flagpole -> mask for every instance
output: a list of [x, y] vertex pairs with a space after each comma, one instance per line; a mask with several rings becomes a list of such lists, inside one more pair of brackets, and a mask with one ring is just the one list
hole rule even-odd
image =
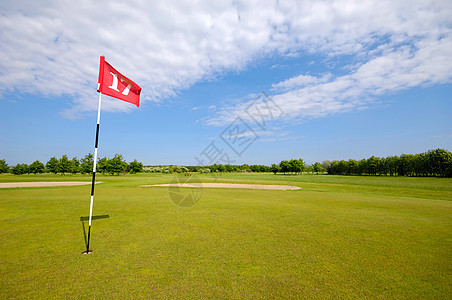
[[93, 172], [92, 180], [91, 195], [90, 207], [89, 220], [89, 227], [88, 231], [87, 248], [85, 253], [88, 254], [90, 253], [89, 247], [90, 243], [90, 239], [91, 227], [92, 219], [93, 203], [94, 199], [95, 179], [97, 161], [98, 145], [99, 130], [100, 124], [101, 101], [101, 99], [102, 94], [100, 91], [99, 94], [98, 109], [97, 122], [96, 132], [95, 145], [94, 157]]

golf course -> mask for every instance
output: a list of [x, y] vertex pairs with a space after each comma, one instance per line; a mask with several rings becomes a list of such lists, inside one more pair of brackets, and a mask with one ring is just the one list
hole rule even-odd
[[[95, 192], [91, 237], [90, 254], [82, 254], [86, 246], [91, 185], [42, 187], [0, 188], [0, 299], [38, 298], [105, 299], [143, 298], [192, 299], [210, 298], [227, 299], [293, 298], [398, 299], [451, 299], [452, 292], [452, 178], [416, 177], [313, 175], [309, 174], [297, 175], [250, 173], [194, 174], [190, 176], [155, 173], [114, 176], [98, 174]], [[90, 182], [90, 175], [23, 175], [1, 174], [0, 183], [25, 182]], [[215, 187], [150, 186], [176, 182], [293, 186], [301, 188], [282, 190]], [[179, 205], [173, 199], [195, 194], [192, 205]]]

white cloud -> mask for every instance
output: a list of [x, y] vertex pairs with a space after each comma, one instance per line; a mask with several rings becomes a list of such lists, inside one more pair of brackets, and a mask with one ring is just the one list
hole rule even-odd
[[328, 81], [329, 77], [330, 79], [332, 75], [331, 73], [328, 73], [321, 76], [322, 77], [317, 77], [309, 75], [300, 75], [272, 85], [272, 90], [278, 91], [279, 90], [289, 90], [305, 86], [317, 84]]
[[[28, 1], [17, 1], [7, 5], [3, 4], [1, 8], [0, 25], [0, 47], [2, 54], [0, 61], [0, 94], [17, 90], [27, 93], [37, 93], [51, 96], [68, 95], [74, 99], [74, 105], [68, 113], [73, 114], [96, 109], [95, 93], [99, 55], [104, 54], [107, 60], [123, 73], [129, 76], [143, 87], [142, 97], [146, 100], [158, 101], [192, 85], [196, 82], [227, 70], [239, 70], [257, 55], [268, 41], [271, 24], [262, 26], [269, 17], [271, 11], [257, 12], [250, 15], [245, 10], [239, 21], [236, 8], [232, 4], [207, 1], [191, 4], [182, 1], [169, 3], [145, 1], [128, 2], [124, 4], [108, 1], [83, 2], [63, 1], [46, 1], [30, 5]], [[112, 110], [124, 110], [127, 105], [108, 102], [104, 108]], [[239, 9], [254, 11], [248, 6]]]
[[[349, 110], [367, 108], [369, 102], [381, 95], [414, 87], [448, 83], [452, 83], [452, 51], [452, 23], [448, 13], [452, 13], [452, 5], [445, 2], [434, 2], [428, 5], [422, 2], [411, 5], [402, 5], [393, 7], [393, 11], [378, 4], [383, 11], [375, 11], [375, 16], [371, 15], [372, 10], [360, 10], [364, 15], [356, 15], [356, 19], [343, 19], [350, 21], [324, 34], [325, 42], [311, 42], [318, 52], [329, 48], [334, 55], [352, 53], [360, 58], [360, 63], [347, 66], [348, 74], [337, 76], [328, 73], [317, 76], [302, 74], [272, 85], [273, 100], [284, 112], [284, 118], [293, 119], [320, 117]], [[220, 110], [217, 115], [207, 120], [207, 124], [216, 125], [226, 124], [237, 116], [250, 120], [245, 110], [252, 101], [244, 101], [236, 106]], [[375, 28], [369, 27], [373, 22], [364, 22], [365, 19], [371, 20], [380, 19]], [[347, 12], [359, 11], [352, 3]], [[330, 11], [325, 13], [335, 19], [335, 14]], [[350, 29], [350, 37], [346, 36], [345, 28]], [[362, 31], [362, 41], [358, 42], [357, 38]], [[347, 15], [346, 11], [336, 15]], [[321, 31], [326, 29], [319, 24]]]
[[[105, 55], [107, 60], [125, 75], [130, 77], [143, 87], [142, 97], [144, 101], [159, 101], [195, 84], [225, 71], [245, 69], [252, 60], [274, 54], [292, 56], [308, 52], [333, 57], [346, 54], [359, 57], [363, 63], [351, 67], [350, 74], [338, 77], [310, 74], [301, 74], [273, 86], [279, 93], [273, 98], [285, 111], [288, 117], [318, 116], [349, 109], [362, 105], [372, 96], [414, 86], [451, 82], [450, 60], [452, 3], [447, 1], [276, 1], [264, 4], [260, 1], [199, 1], [195, 2], [173, 1], [140, 1], [118, 2], [102, 0], [96, 1], [73, 1], [63, 0], [33, 1], [18, 0], [0, 4], [0, 95], [15, 91], [53, 96], [69, 96], [74, 104], [64, 113], [70, 118], [96, 109], [97, 70], [99, 55]], [[110, 110], [128, 110], [131, 106], [120, 101], [105, 101], [104, 108]], [[218, 122], [229, 114], [239, 114], [240, 104], [220, 111]]]
[[[317, 78], [312, 76], [298, 76], [277, 84], [273, 87], [284, 88], [284, 93], [272, 95], [272, 100], [284, 113], [284, 117], [288, 119], [320, 117], [354, 109], [365, 109], [369, 103], [377, 96], [417, 86], [425, 86], [452, 82], [452, 66], [449, 62], [451, 58], [449, 51], [452, 47], [452, 35], [438, 39], [425, 39], [415, 43], [412, 48], [403, 46], [369, 60], [352, 73], [334, 78], [326, 77]], [[246, 113], [246, 109], [253, 101], [245, 101], [235, 106], [218, 111], [218, 115], [207, 120], [208, 125], [222, 125], [231, 121], [234, 117], [238, 116], [251, 121], [250, 116]]]

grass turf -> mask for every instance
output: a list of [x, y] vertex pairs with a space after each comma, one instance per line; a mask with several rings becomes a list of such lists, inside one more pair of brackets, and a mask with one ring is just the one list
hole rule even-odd
[[[169, 183], [174, 176], [157, 174], [140, 174], [121, 176], [97, 176], [96, 180], [105, 182], [96, 187], [94, 215], [110, 215], [107, 219], [93, 220], [91, 248], [95, 251], [87, 256], [81, 254], [85, 247], [83, 222], [79, 218], [88, 214], [90, 187], [21, 188], [0, 190], [0, 298], [7, 298], [156, 298], [326, 298], [451, 298], [452, 254], [452, 179], [419, 178], [251, 174], [224, 174], [215, 178], [200, 175], [192, 180], [246, 183], [289, 184], [301, 186], [303, 190], [287, 191], [204, 189], [203, 196], [196, 205], [186, 208], [178, 207], [171, 202], [166, 187], [141, 188], [143, 184]], [[27, 175], [23, 176], [1, 175], [0, 181], [90, 181], [90, 176], [74, 175]]]

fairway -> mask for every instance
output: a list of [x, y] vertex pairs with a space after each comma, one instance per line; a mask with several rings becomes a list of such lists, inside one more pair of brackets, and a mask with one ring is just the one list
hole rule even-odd
[[[146, 174], [112, 176], [99, 174], [97, 179], [103, 183], [96, 186], [93, 223], [91, 241], [92, 254], [84, 255], [90, 192], [90, 186], [13, 188], [0, 190], [0, 233], [2, 242], [0, 246], [0, 298], [231, 298], [235, 299], [278, 298], [390, 298], [394, 299], [433, 298], [449, 299], [452, 294], [452, 179], [372, 176], [288, 175], [228, 173], [216, 176], [198, 175], [191, 180], [207, 182], [298, 186], [300, 190], [266, 190], [211, 188], [203, 189], [202, 198], [191, 207], [181, 207], [174, 204], [169, 197], [169, 187], [139, 187], [145, 185], [170, 184], [176, 175]], [[90, 175], [0, 175], [0, 182], [65, 181], [90, 181]]]

